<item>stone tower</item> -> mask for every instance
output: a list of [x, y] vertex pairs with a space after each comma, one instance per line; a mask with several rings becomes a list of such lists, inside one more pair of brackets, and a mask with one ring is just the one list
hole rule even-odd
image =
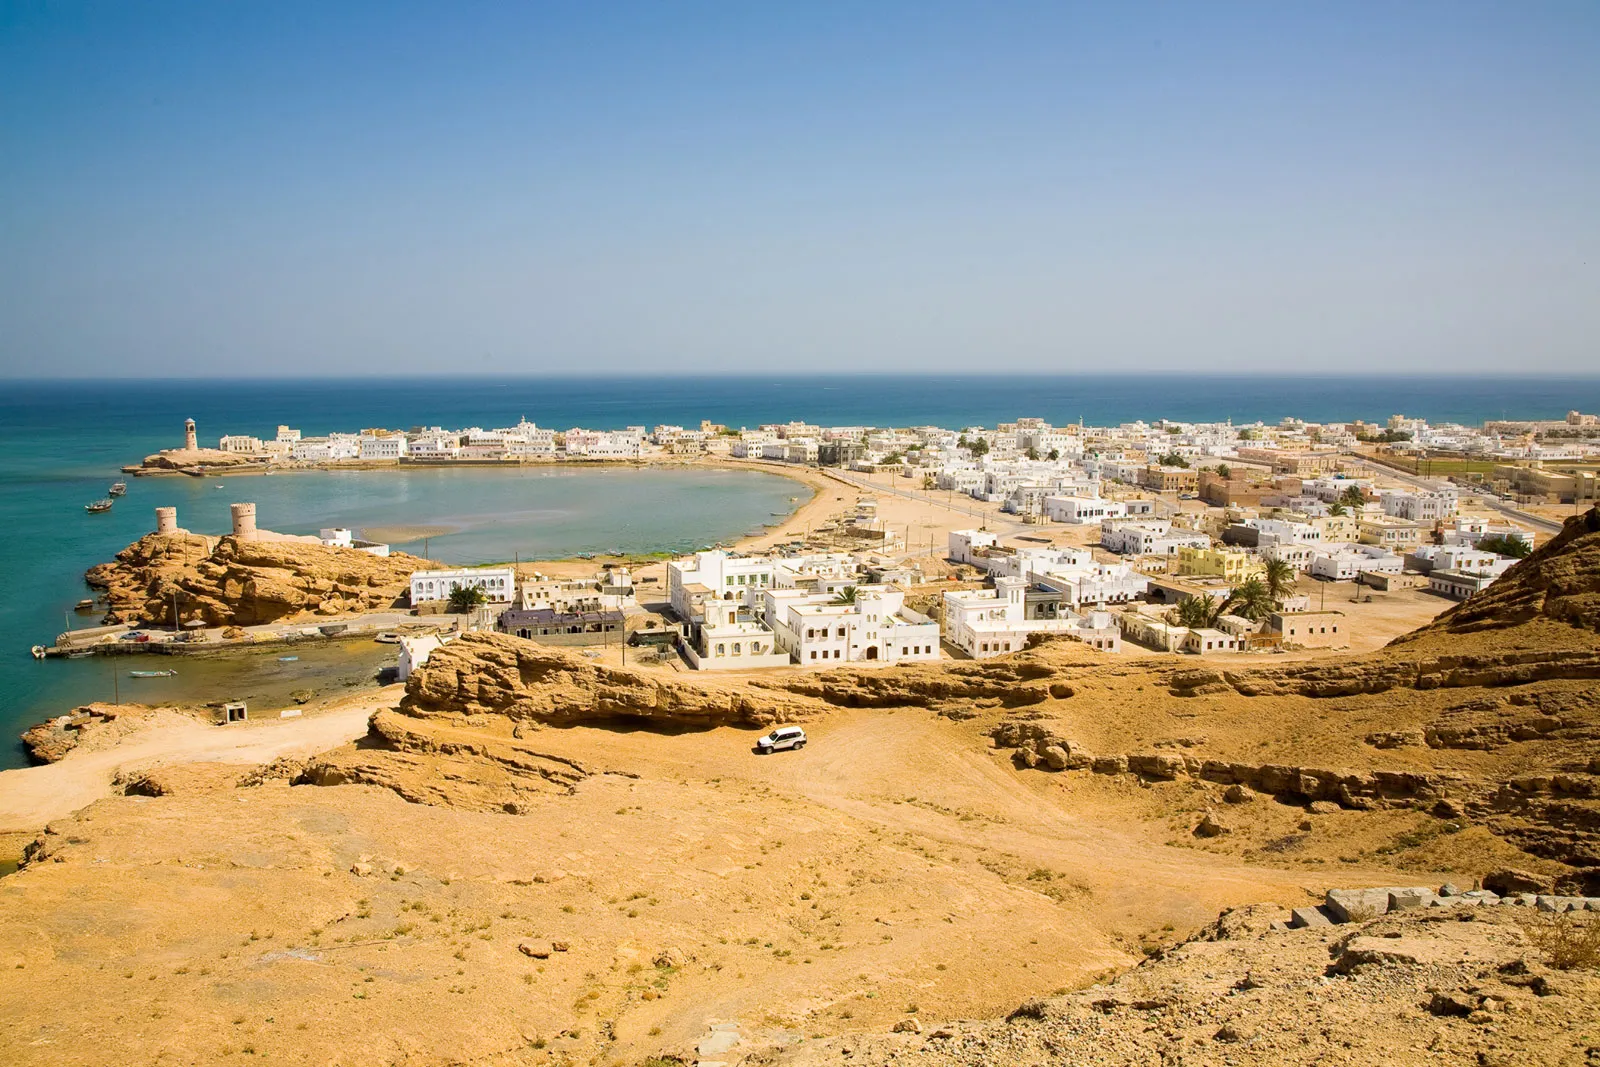
[[256, 539], [257, 532], [256, 515], [256, 505], [252, 503], [235, 503], [230, 506], [232, 521], [232, 533], [234, 537], [242, 541], [252, 541]]
[[170, 535], [176, 533], [178, 529], [175, 507], [168, 506], [155, 508], [156, 522], [156, 535]]
[[190, 418], [185, 420], [185, 449], [194, 451], [197, 447], [197, 441], [196, 424], [194, 419]]

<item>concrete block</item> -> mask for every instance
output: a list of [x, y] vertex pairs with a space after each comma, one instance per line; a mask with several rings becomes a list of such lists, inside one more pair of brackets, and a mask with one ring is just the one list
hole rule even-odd
[[1389, 912], [1426, 907], [1438, 898], [1432, 890], [1426, 887], [1406, 887], [1390, 889], [1388, 896], [1388, 908]]
[[1322, 907], [1304, 907], [1292, 909], [1291, 914], [1290, 926], [1299, 929], [1310, 928], [1331, 927], [1333, 923], [1329, 916]]
[[1501, 898], [1498, 894], [1488, 890], [1470, 890], [1463, 893], [1460, 898], [1463, 903], [1474, 905], [1492, 905], [1498, 903]]
[[1389, 889], [1385, 887], [1365, 889], [1337, 889], [1328, 891], [1325, 900], [1325, 906], [1337, 922], [1359, 921], [1377, 917], [1387, 913], [1389, 905]]

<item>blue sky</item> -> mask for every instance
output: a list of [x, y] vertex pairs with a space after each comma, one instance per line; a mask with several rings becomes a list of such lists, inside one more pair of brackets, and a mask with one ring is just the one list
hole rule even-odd
[[85, 3], [0, 0], [0, 376], [877, 371], [1226, 372], [1597, 373], [1600, 355], [1600, 3], [768, 4]]

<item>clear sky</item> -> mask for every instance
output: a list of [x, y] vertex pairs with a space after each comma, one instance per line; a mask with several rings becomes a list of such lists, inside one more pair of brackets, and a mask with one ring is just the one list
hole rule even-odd
[[1600, 2], [1196, 3], [437, 3], [0, 0], [0, 376], [873, 371], [1100, 371], [1600, 373]]

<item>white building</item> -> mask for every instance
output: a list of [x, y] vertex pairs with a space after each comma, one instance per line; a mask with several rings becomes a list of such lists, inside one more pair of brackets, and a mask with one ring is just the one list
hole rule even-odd
[[1458, 505], [1458, 497], [1455, 489], [1435, 489], [1437, 490], [1383, 491], [1379, 497], [1385, 515], [1414, 522], [1434, 523], [1455, 516]]
[[1026, 618], [1027, 582], [1020, 578], [996, 578], [994, 590], [948, 592], [943, 595], [945, 637], [954, 645], [977, 660], [1022, 650], [1026, 646], [1028, 635], [1038, 633], [1080, 636], [1082, 619], [1069, 612], [1055, 618]]
[[1311, 561], [1309, 571], [1315, 577], [1338, 581], [1352, 581], [1363, 573], [1400, 574], [1405, 563], [1401, 557], [1380, 546], [1354, 543], [1325, 544]]
[[1112, 501], [1096, 497], [1058, 496], [1046, 496], [1042, 502], [1042, 512], [1050, 521], [1072, 524], [1098, 523], [1108, 518], [1121, 518], [1127, 514], [1126, 504], [1120, 501]]
[[384, 558], [390, 555], [390, 545], [382, 543], [372, 542], [354, 538], [352, 531], [345, 528], [322, 528], [319, 533], [319, 539], [324, 546], [329, 547], [348, 548]]
[[1210, 546], [1211, 538], [1200, 531], [1175, 530], [1167, 520], [1159, 519], [1121, 520], [1108, 519], [1101, 523], [1101, 546], [1122, 555], [1176, 555], [1181, 547], [1205, 548]]
[[508, 567], [485, 567], [442, 570], [424, 570], [413, 572], [410, 578], [411, 605], [415, 606], [425, 601], [446, 600], [455, 589], [476, 587], [482, 590], [490, 604], [509, 604], [518, 593], [515, 569]]
[[374, 435], [364, 434], [359, 437], [359, 457], [364, 460], [397, 460], [409, 454], [406, 434], [394, 433], [383, 435]]
[[931, 662], [939, 660], [940, 629], [935, 621], [904, 607], [904, 591], [880, 585], [851, 587], [841, 594], [812, 593], [797, 589], [768, 589], [763, 595], [765, 620], [774, 634], [779, 646], [800, 666], [822, 666], [850, 662]]
[[423, 634], [417, 637], [400, 637], [396, 680], [403, 682], [409, 679], [416, 670], [426, 663], [432, 652], [451, 640], [454, 635]]
[[265, 446], [261, 439], [257, 437], [240, 435], [227, 435], [220, 438], [218, 448], [222, 451], [235, 454], [260, 454], [266, 451]]

